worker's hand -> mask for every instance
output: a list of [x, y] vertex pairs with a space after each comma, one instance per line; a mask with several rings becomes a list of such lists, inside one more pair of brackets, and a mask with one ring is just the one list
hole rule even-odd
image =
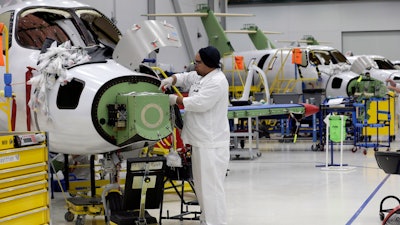
[[395, 87], [396, 87], [396, 82], [393, 80], [389, 78], [385, 80], [387, 81], [386, 82], [390, 84], [390, 86]]
[[170, 88], [173, 84], [174, 79], [171, 77], [167, 77], [169, 78], [166, 78], [162, 80], [161, 81], [161, 85], [160, 83], [159, 89], [164, 91], [165, 90], [168, 88]]
[[170, 105], [175, 105], [177, 100], [178, 96], [174, 94], [170, 94], [169, 97], [169, 101]]

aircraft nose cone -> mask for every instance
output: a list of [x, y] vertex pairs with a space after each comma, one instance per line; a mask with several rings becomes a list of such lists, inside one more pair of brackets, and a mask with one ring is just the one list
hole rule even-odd
[[307, 117], [311, 115], [315, 114], [319, 112], [319, 106], [314, 105], [305, 103], [302, 103], [303, 106], [304, 104], [305, 110], [305, 117]]
[[92, 122], [97, 131], [104, 139], [110, 143], [120, 147], [139, 142], [148, 141], [157, 141], [169, 135], [171, 130], [169, 119], [170, 108], [168, 99], [168, 95], [162, 93], [158, 90], [159, 82], [155, 77], [142, 75], [130, 76], [121, 77], [111, 80], [103, 85], [96, 94], [92, 106]]

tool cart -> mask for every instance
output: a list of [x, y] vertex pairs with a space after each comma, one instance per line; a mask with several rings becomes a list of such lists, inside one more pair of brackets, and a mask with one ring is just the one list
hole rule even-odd
[[[355, 152], [358, 150], [363, 149], [364, 154], [366, 154], [366, 149], [372, 148], [376, 151], [382, 147], [386, 148], [390, 151], [391, 136], [386, 134], [386, 141], [381, 137], [380, 132], [382, 129], [386, 129], [390, 131], [391, 112], [391, 108], [389, 103], [390, 99], [390, 95], [386, 97], [372, 97], [353, 104], [356, 109], [353, 113], [352, 118], [353, 123], [358, 135], [355, 136], [355, 145], [352, 151]], [[376, 136], [373, 142], [371, 136], [367, 134], [370, 130], [374, 128]], [[381, 102], [387, 102], [388, 108], [384, 109], [384, 108], [379, 107]], [[374, 115], [374, 118], [371, 118], [371, 115]]]
[[48, 183], [48, 157], [47, 138], [45, 133], [41, 132], [5, 132], [0, 134], [0, 224], [14, 225], [27, 224], [37, 225], [50, 223], [50, 197], [48, 193], [49, 188]]

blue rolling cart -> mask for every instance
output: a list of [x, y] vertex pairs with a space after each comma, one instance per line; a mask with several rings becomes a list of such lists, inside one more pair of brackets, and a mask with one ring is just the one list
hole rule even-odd
[[[391, 150], [390, 149], [391, 138], [389, 134], [386, 141], [382, 139], [379, 134], [379, 128], [386, 127], [390, 130], [390, 126], [391, 114], [390, 103], [387, 110], [380, 110], [378, 102], [389, 101], [390, 96], [388, 97], [373, 97], [359, 102], [353, 103], [353, 104], [356, 109], [353, 113], [352, 118], [353, 123], [356, 130], [355, 141], [355, 145], [352, 151], [354, 152], [358, 150], [363, 149], [365, 155], [368, 148], [372, 148], [376, 151], [380, 148], [387, 148], [387, 150]], [[368, 128], [376, 129], [376, 139], [372, 142], [370, 137], [372, 137], [368, 135]], [[369, 119], [368, 110], [376, 113], [377, 117], [375, 121], [370, 121]], [[370, 109], [371, 102], [376, 102], [375, 107]]]

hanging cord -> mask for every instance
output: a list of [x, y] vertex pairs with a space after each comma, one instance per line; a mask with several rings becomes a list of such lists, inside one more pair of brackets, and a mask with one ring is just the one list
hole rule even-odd
[[297, 119], [294, 114], [290, 112], [290, 117], [294, 119], [296, 123], [296, 129], [294, 135], [293, 143], [296, 143], [297, 139], [298, 131], [299, 133], [300, 124], [300, 120]]

